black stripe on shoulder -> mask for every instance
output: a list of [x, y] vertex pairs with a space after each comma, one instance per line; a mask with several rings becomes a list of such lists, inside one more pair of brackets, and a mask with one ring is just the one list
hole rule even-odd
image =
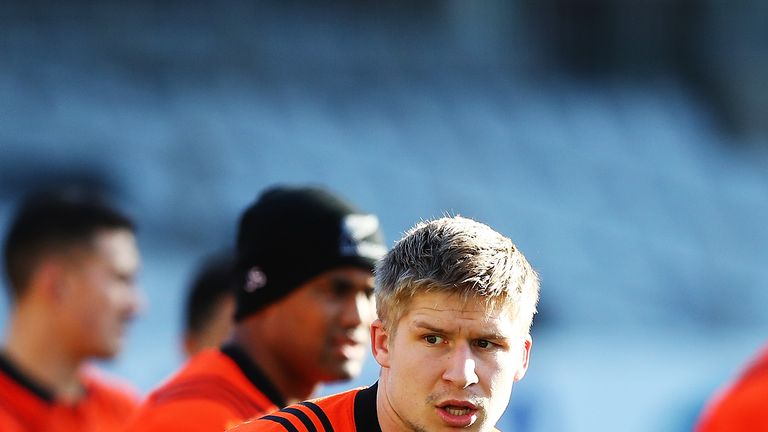
[[272, 415], [268, 415], [261, 418], [263, 420], [267, 420], [275, 422], [281, 425], [286, 431], [291, 432], [298, 432], [298, 430], [288, 419], [281, 417]]
[[296, 408], [287, 407], [279, 411], [293, 415], [299, 419], [306, 428], [308, 432], [317, 432], [317, 429], [314, 424], [308, 416], [302, 411]]
[[335, 432], [327, 416], [323, 410], [317, 405], [311, 402], [306, 401], [299, 404], [307, 407], [314, 412], [320, 421], [324, 428], [324, 432]]

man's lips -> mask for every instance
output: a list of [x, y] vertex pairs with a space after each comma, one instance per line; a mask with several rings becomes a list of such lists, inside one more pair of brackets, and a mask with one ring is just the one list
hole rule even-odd
[[438, 414], [445, 423], [454, 427], [465, 427], [471, 425], [477, 418], [476, 414], [478, 410], [477, 406], [468, 401], [448, 400], [437, 405]]
[[366, 344], [364, 339], [362, 339], [352, 337], [344, 336], [342, 337], [337, 337], [335, 342], [339, 346], [353, 346]]
[[350, 358], [356, 358], [364, 355], [365, 349], [365, 341], [353, 337], [344, 336], [335, 338], [335, 349], [337, 353], [343, 357]]
[[478, 409], [476, 405], [468, 401], [452, 400], [448, 400], [437, 404], [438, 408], [456, 408], [467, 409], [475, 411]]

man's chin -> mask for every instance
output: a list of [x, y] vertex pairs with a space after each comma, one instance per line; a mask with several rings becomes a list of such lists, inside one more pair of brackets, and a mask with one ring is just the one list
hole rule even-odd
[[98, 360], [109, 361], [115, 359], [117, 356], [119, 351], [99, 351], [101, 352], [96, 352], [91, 355], [90, 357]]
[[115, 358], [119, 353], [122, 347], [122, 343], [116, 343], [93, 348], [89, 357], [100, 360], [111, 360]]

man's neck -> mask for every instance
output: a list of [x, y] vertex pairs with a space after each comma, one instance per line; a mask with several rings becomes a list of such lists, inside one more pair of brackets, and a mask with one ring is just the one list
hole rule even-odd
[[320, 383], [316, 383], [307, 382], [297, 375], [286, 369], [285, 365], [280, 363], [268, 349], [260, 344], [248, 343], [257, 337], [248, 329], [239, 327], [235, 329], [233, 336], [233, 342], [242, 349], [249, 358], [258, 366], [279, 392], [287, 404], [293, 404], [308, 399], [315, 391]]
[[383, 432], [396, 432], [404, 430], [401, 425], [391, 406], [387, 397], [387, 385], [386, 376], [380, 374], [379, 378], [376, 399], [376, 407], [378, 419], [380, 427]]
[[58, 400], [74, 402], [83, 396], [84, 390], [79, 374], [79, 370], [82, 360], [74, 357], [63, 347], [60, 339], [54, 329], [48, 328], [48, 322], [45, 318], [27, 311], [16, 310], [12, 314], [7, 333], [3, 350], [8, 360], [28, 378], [51, 393]]

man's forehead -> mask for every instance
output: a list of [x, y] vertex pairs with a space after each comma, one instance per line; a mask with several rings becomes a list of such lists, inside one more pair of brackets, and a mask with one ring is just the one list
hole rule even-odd
[[96, 253], [108, 259], [112, 262], [124, 268], [137, 268], [140, 263], [140, 257], [135, 236], [130, 230], [111, 230], [109, 231], [98, 231], [94, 238], [94, 249]]
[[403, 316], [430, 315], [438, 316], [447, 315], [469, 318], [482, 321], [487, 321], [499, 319], [507, 319], [511, 321], [512, 315], [509, 307], [499, 302], [492, 302], [482, 296], [464, 296], [454, 293], [426, 292], [415, 294], [409, 301]]

